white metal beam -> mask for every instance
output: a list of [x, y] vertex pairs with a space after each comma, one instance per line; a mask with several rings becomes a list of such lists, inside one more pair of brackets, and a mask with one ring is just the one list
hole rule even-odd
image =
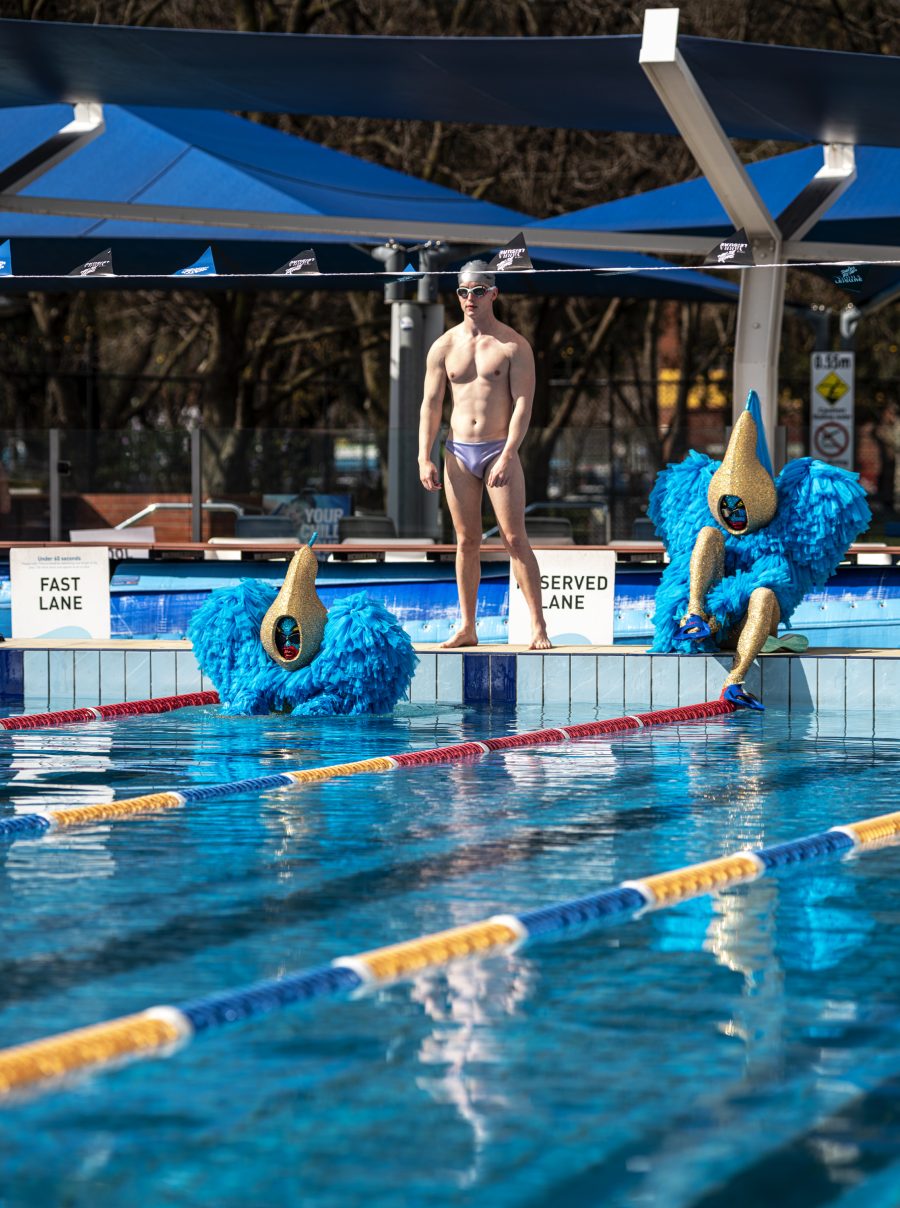
[[751, 237], [779, 238], [778, 228], [677, 47], [679, 12], [677, 8], [646, 10], [639, 62], [676, 127], [736, 228], [744, 228]]
[[74, 106], [73, 119], [53, 135], [0, 173], [0, 193], [14, 195], [104, 132], [105, 122], [102, 106], [94, 103], [79, 103]]
[[[679, 9], [649, 9], [645, 11], [640, 63], [668, 113], [735, 227], [745, 229], [757, 264], [775, 266], [783, 261], [781, 233], [746, 171], [677, 46]], [[775, 426], [777, 421], [777, 371], [784, 289], [785, 268], [772, 267], [767, 272], [743, 272], [736, 332], [733, 383], [733, 417], [737, 420], [750, 389], [758, 391], [770, 450], [774, 449]]]
[[788, 260], [797, 262], [833, 264], [831, 263], [860, 264], [886, 262], [896, 264], [900, 263], [900, 243], [892, 245], [855, 244], [815, 241], [799, 241], [789, 240], [784, 243], [784, 254]]
[[[447, 243], [507, 244], [522, 229], [521, 224], [514, 226], [423, 221], [395, 218], [363, 219], [277, 212], [98, 201], [36, 196], [23, 197], [0, 191], [0, 211], [86, 218], [93, 221], [108, 220], [219, 227], [225, 230], [260, 230], [309, 235], [336, 235], [352, 240], [440, 240]], [[645, 251], [650, 254], [704, 256], [714, 243], [714, 237], [630, 232], [595, 232], [551, 228], [539, 229], [524, 228], [531, 245], [560, 249], [587, 250]]]
[[777, 223], [783, 239], [800, 240], [854, 182], [857, 177], [854, 147], [846, 144], [828, 144], [823, 147], [823, 165], [802, 191], [777, 218]]
[[[302, 235], [335, 235], [362, 241], [437, 239], [449, 244], [462, 243], [499, 246], [510, 241], [521, 230], [521, 226], [411, 221], [404, 219], [356, 219], [262, 211], [166, 206], [142, 203], [122, 203], [33, 196], [23, 197], [8, 192], [0, 194], [0, 211], [123, 221], [164, 223], [175, 225], [220, 227], [224, 230], [266, 230]], [[665, 256], [706, 256], [716, 240], [716, 235], [686, 235], [633, 231], [588, 231], [560, 228], [524, 228], [530, 245], [565, 250], [636, 252]], [[900, 262], [900, 245], [849, 244], [788, 239], [783, 244], [783, 258], [790, 262], [831, 263]]]

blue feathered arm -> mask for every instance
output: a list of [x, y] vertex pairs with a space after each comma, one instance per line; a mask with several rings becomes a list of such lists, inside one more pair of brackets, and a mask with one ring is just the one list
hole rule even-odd
[[418, 661], [408, 636], [391, 613], [363, 592], [346, 598], [330, 607], [320, 651], [307, 667], [287, 672], [268, 657], [259, 640], [261, 621], [277, 595], [277, 587], [257, 580], [243, 580], [239, 585], [214, 591], [192, 617], [188, 632], [200, 668], [215, 685], [227, 713], [244, 715], [286, 711], [298, 715], [353, 715], [387, 713], [405, 694]]
[[707, 496], [710, 480], [721, 463], [692, 450], [682, 463], [669, 465], [658, 477], [650, 496], [648, 512], [671, 560], [664, 572], [655, 597], [654, 638], [651, 650], [658, 653], [706, 648], [712, 650], [716, 648], [715, 640], [709, 639], [701, 646], [675, 636], [686, 610], [689, 597], [689, 567], [690, 557], [702, 528], [714, 523], [707, 504]]

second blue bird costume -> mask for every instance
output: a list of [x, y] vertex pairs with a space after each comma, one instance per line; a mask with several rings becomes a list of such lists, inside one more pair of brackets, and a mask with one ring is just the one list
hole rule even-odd
[[[757, 528], [750, 521], [745, 532], [733, 532], [714, 511], [710, 488], [715, 473], [727, 464], [741, 421], [736, 426], [723, 463], [692, 451], [681, 464], [668, 466], [659, 476], [650, 498], [649, 514], [670, 558], [656, 593], [652, 652], [716, 651], [746, 615], [751, 593], [759, 587], [770, 588], [777, 598], [781, 623], [789, 627], [790, 618], [806, 593], [823, 586], [836, 569], [852, 542], [870, 525], [871, 513], [857, 475], [808, 457], [793, 460], [773, 479], [756, 393], [751, 391], [744, 415], [752, 419], [757, 437], [757, 462], [775, 484], [774, 514]], [[724, 535], [724, 574], [706, 592], [706, 610], [714, 631], [699, 641], [684, 635], [682, 627], [689, 601], [691, 556], [703, 528], [715, 525]]]
[[379, 603], [361, 592], [339, 601], [327, 612], [315, 592], [316, 562], [311, 550], [304, 547], [294, 556], [280, 591], [268, 582], [249, 580], [213, 592], [193, 616], [188, 631], [199, 667], [214, 684], [226, 712], [245, 715], [287, 712], [297, 715], [354, 715], [388, 713], [406, 695], [417, 661], [410, 638], [395, 617]]

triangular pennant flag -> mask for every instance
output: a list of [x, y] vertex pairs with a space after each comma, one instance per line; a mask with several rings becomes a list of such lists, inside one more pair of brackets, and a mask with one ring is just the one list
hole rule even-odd
[[533, 270], [533, 265], [531, 261], [523, 233], [521, 232], [507, 245], [497, 253], [489, 263], [489, 269], [493, 271], [524, 271]]
[[424, 274], [411, 263], [413, 262], [408, 262], [405, 268], [399, 272], [394, 271], [392, 274], [394, 284], [409, 283], [419, 280]]
[[743, 227], [733, 235], [722, 240], [713, 248], [703, 261], [704, 265], [717, 265], [754, 266], [755, 262], [750, 244]]
[[77, 267], [66, 275], [70, 276], [84, 277], [91, 276], [114, 276], [111, 248], [107, 248], [88, 261]]
[[851, 293], [859, 293], [863, 287], [864, 279], [864, 270], [858, 265], [846, 265], [836, 270], [830, 278], [835, 285]]
[[0, 245], [0, 276], [12, 276], [11, 250], [10, 241], [7, 240]]
[[275, 271], [272, 275], [293, 275], [318, 274], [319, 270], [314, 249], [308, 248], [297, 253], [288, 261]]
[[215, 275], [217, 271], [215, 264], [211, 247], [208, 247], [205, 251], [194, 263], [179, 270], [172, 274], [175, 276], [188, 276]]

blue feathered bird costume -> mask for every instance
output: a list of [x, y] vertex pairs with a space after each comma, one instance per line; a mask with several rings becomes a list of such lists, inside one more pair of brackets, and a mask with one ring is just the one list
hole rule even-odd
[[235, 586], [214, 591], [192, 617], [188, 632], [199, 666], [216, 687], [227, 713], [244, 715], [286, 711], [296, 715], [354, 715], [388, 713], [406, 693], [417, 662], [410, 639], [395, 617], [379, 603], [361, 592], [339, 601], [329, 609], [319, 650], [308, 664], [292, 671], [272, 659], [260, 641], [261, 626], [279, 594], [274, 584], [245, 579]]
[[[866, 529], [872, 517], [857, 475], [805, 456], [787, 463], [775, 482], [774, 516], [758, 530], [735, 534], [713, 513], [709, 485], [722, 464], [692, 450], [682, 464], [670, 465], [660, 473], [650, 498], [649, 514], [670, 558], [656, 593], [652, 652], [716, 651], [746, 614], [752, 591], [767, 586], [777, 597], [781, 622], [789, 628], [790, 616], [807, 593], [822, 586], [833, 573], [852, 542]], [[710, 587], [706, 597], [707, 615], [718, 624], [716, 631], [699, 642], [678, 634], [690, 599], [690, 559], [702, 528], [714, 525], [724, 534], [724, 575]], [[759, 430], [759, 463], [772, 476], [756, 393], [751, 391], [747, 406]]]

